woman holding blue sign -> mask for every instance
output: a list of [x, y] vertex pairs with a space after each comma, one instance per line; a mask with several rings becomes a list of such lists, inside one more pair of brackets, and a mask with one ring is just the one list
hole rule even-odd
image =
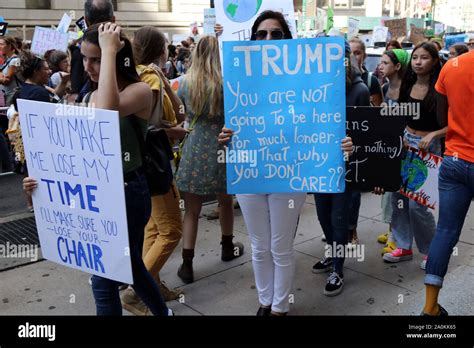
[[[237, 195], [252, 245], [252, 260], [260, 306], [257, 315], [262, 316], [272, 315], [277, 316], [286, 315], [289, 310], [289, 301], [293, 283], [295, 266], [293, 245], [300, 212], [306, 198], [306, 193], [296, 193], [242, 194]], [[259, 15], [253, 25], [251, 40], [271, 40], [292, 39], [292, 35], [288, 25], [282, 13], [271, 11], [265, 11]], [[234, 131], [224, 127], [219, 137], [219, 142], [223, 144], [228, 143], [233, 135]], [[346, 137], [343, 141], [342, 149], [347, 152], [352, 150], [352, 140]], [[223, 28], [216, 25], [216, 32], [220, 32]]]

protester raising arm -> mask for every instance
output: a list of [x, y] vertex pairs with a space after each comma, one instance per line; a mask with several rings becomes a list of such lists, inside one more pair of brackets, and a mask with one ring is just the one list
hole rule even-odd
[[125, 43], [120, 41], [120, 34], [121, 28], [117, 24], [111, 23], [106, 23], [99, 26], [100, 64], [99, 88], [92, 96], [91, 100], [94, 106], [98, 108], [119, 111], [120, 116], [125, 117], [133, 114], [144, 119], [148, 119], [150, 115], [152, 106], [151, 103], [137, 103], [137, 100], [144, 101], [142, 100], [151, 101], [152, 92], [149, 87], [144, 83], [134, 83], [119, 92], [119, 82], [116, 75], [116, 63], [117, 53], [124, 48]]

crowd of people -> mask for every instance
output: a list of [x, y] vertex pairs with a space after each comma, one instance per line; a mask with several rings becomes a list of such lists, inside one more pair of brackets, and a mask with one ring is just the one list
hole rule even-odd
[[[175, 46], [170, 44], [163, 33], [155, 27], [142, 27], [129, 40], [115, 21], [112, 3], [107, 0], [86, 0], [85, 17], [88, 27], [81, 39], [71, 44], [67, 52], [49, 51], [42, 57], [34, 55], [16, 39], [0, 37], [0, 47], [4, 60], [0, 77], [0, 86], [10, 121], [0, 125], [0, 159], [3, 171], [12, 171], [15, 164], [25, 176], [24, 183], [29, 208], [34, 211], [31, 195], [38, 185], [35, 178], [29, 177], [21, 137], [16, 100], [23, 99], [52, 103], [79, 103], [87, 106], [118, 111], [120, 118], [120, 138], [123, 152], [130, 155], [122, 160], [133, 280], [132, 286], [94, 275], [91, 280], [98, 315], [121, 315], [122, 307], [137, 315], [172, 315], [165, 302], [178, 299], [182, 291], [168, 288], [159, 273], [182, 239], [182, 262], [177, 272], [185, 284], [194, 282], [193, 260], [199, 228], [199, 218], [205, 196], [216, 196], [219, 203], [218, 214], [221, 230], [221, 261], [227, 262], [244, 255], [243, 243], [234, 241], [234, 198], [227, 193], [225, 163], [218, 162], [218, 152], [232, 139], [233, 131], [224, 125], [224, 91], [218, 40], [215, 36], [191, 37]], [[450, 60], [443, 63], [434, 42], [424, 42], [416, 46], [410, 54], [396, 41], [389, 42], [376, 71], [368, 71], [365, 66], [366, 48], [362, 40], [355, 38], [345, 43], [346, 71], [346, 106], [382, 106], [409, 103], [419, 105], [419, 117], [408, 117], [403, 136], [405, 145], [444, 157], [439, 179], [440, 203], [438, 224], [429, 208], [396, 192], [387, 192], [375, 187], [373, 193], [382, 194], [382, 214], [389, 230], [377, 238], [384, 245], [382, 256], [384, 261], [394, 263], [413, 259], [413, 239], [423, 259], [420, 266], [426, 273], [426, 302], [422, 313], [428, 315], [446, 315], [446, 310], [438, 304], [438, 295], [443, 283], [452, 250], [458, 241], [474, 191], [474, 130], [472, 126], [474, 91], [474, 52], [460, 43], [450, 48]], [[295, 268], [293, 244], [300, 214], [308, 193], [237, 194], [251, 243], [252, 261], [259, 303], [258, 316], [285, 316], [290, 310], [289, 296], [292, 290]], [[325, 255], [311, 268], [314, 273], [329, 273], [323, 293], [327, 296], [338, 296], [344, 289], [344, 255], [336, 254], [336, 247], [350, 248], [360, 243], [357, 228], [362, 192], [347, 190], [339, 194], [314, 193], [317, 215], [331, 256]], [[166, 193], [151, 192], [144, 175], [142, 144], [150, 129], [163, 129], [170, 145], [181, 144], [174, 177]], [[252, 27], [252, 40], [294, 39], [285, 18], [280, 12], [266, 11], [259, 15]], [[341, 140], [341, 152], [350, 156], [354, 145], [350, 136]], [[182, 78], [177, 93], [171, 88], [170, 79]], [[217, 24], [215, 29], [217, 38], [226, 29]], [[184, 218], [180, 210], [181, 194], [184, 201]], [[16, 154], [14, 164], [11, 152]]]

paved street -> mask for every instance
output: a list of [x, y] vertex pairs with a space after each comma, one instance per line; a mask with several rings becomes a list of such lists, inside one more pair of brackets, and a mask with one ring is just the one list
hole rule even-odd
[[[424, 296], [423, 271], [418, 267], [422, 257], [416, 250], [414, 260], [397, 264], [388, 264], [383, 262], [380, 255], [381, 245], [376, 242], [377, 235], [386, 230], [387, 226], [380, 222], [380, 197], [364, 193], [359, 222], [359, 237], [365, 249], [363, 254], [364, 260], [348, 259], [345, 265], [345, 286], [342, 294], [334, 298], [324, 297], [323, 292], [327, 274], [316, 275], [311, 272], [311, 266], [323, 256], [324, 244], [321, 240], [322, 231], [316, 217], [313, 197], [309, 195], [304, 207], [295, 240], [296, 276], [293, 294], [294, 301], [290, 315], [418, 315], [422, 308]], [[258, 305], [252, 268], [249, 240], [240, 210], [236, 210], [235, 229], [236, 240], [243, 242], [245, 246], [245, 255], [227, 264], [220, 260], [220, 234], [218, 221], [207, 221], [204, 217], [200, 221], [195, 261], [195, 283], [185, 286], [176, 275], [181, 259], [181, 243], [163, 270], [160, 277], [173, 287], [180, 287], [186, 292], [183, 300], [169, 303], [177, 315], [255, 315]], [[95, 308], [88, 275], [44, 260], [16, 267], [25, 260], [1, 260], [1, 268], [9, 270], [0, 271], [1, 292], [0, 297], [0, 315], [95, 315]], [[472, 315], [474, 298], [474, 205], [468, 216], [458, 248], [458, 255], [452, 257], [446, 282], [440, 297], [440, 302], [453, 315]], [[214, 205], [204, 207], [203, 213], [213, 209]], [[26, 215], [10, 215], [9, 220]]]

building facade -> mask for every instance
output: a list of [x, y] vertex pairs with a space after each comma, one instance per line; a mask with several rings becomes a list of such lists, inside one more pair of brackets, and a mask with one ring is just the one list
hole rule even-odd
[[434, 19], [445, 24], [459, 29], [465, 31], [474, 31], [474, 0], [436, 0], [434, 7]]
[[[190, 23], [203, 21], [203, 10], [210, 7], [210, 0], [114, 0], [115, 13], [117, 21], [128, 31], [146, 25], [152, 25], [160, 28], [171, 36], [175, 34], [185, 34], [190, 32]], [[71, 14], [76, 20], [83, 16], [84, 0], [1, 0], [0, 7], [0, 14], [9, 24], [9, 31], [13, 35], [31, 39], [35, 26], [43, 26], [48, 27], [57, 25], [65, 12]]]

